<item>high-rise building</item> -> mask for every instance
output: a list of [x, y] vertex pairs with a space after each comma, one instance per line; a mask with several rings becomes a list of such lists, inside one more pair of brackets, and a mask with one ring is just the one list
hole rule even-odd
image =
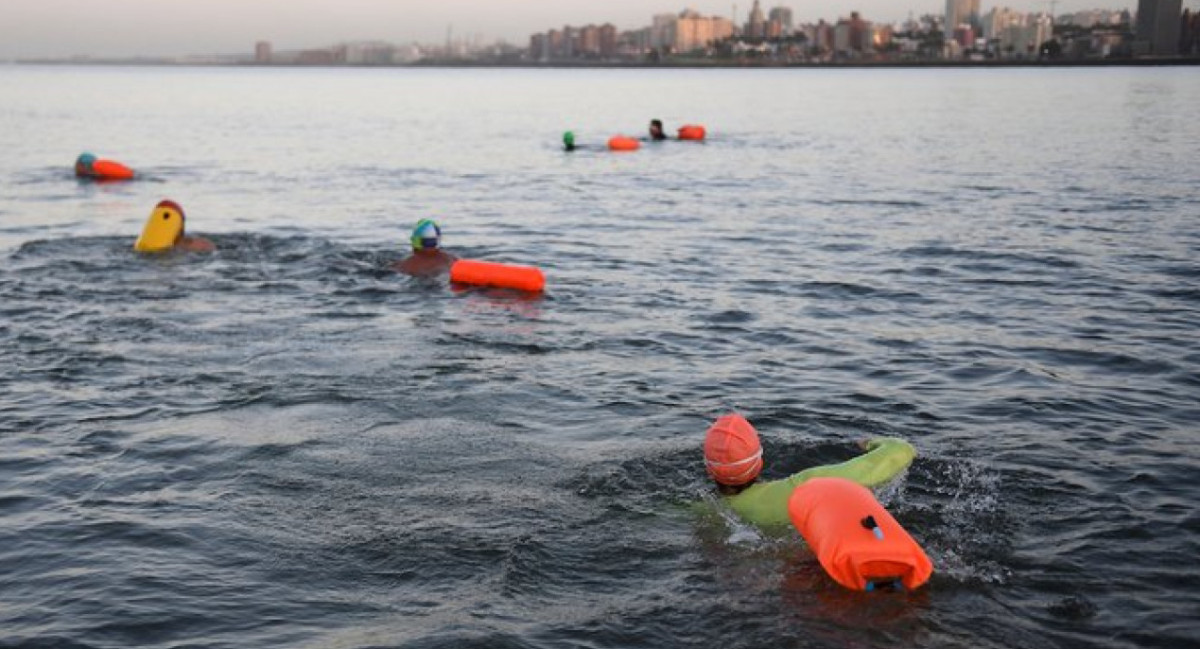
[[1200, 12], [1191, 12], [1185, 8], [1181, 16], [1180, 54], [1187, 55], [1194, 55], [1200, 53]]
[[589, 25], [579, 29], [578, 54], [589, 56], [598, 56], [600, 53], [600, 31], [598, 27], [594, 25]]
[[746, 35], [752, 38], [764, 38], [766, 35], [766, 20], [759, 3], [759, 0], [755, 0], [745, 30]]
[[256, 43], [255, 50], [255, 62], [264, 64], [272, 62], [272, 46], [270, 42], [266, 41], [260, 41]]
[[1139, 0], [1138, 4], [1135, 45], [1140, 53], [1156, 55], [1175, 55], [1179, 53], [1181, 17], [1181, 0]]
[[769, 22], [777, 24], [782, 36], [790, 36], [793, 32], [793, 14], [791, 9], [786, 7], [778, 6], [770, 10], [768, 16]]
[[849, 19], [841, 18], [834, 27], [833, 34], [833, 48], [835, 52], [842, 54], [861, 54], [873, 51], [874, 40], [873, 35], [873, 28], [870, 22], [863, 20], [858, 12], [852, 12]]
[[1044, 44], [1053, 39], [1053, 16], [1046, 13], [1041, 13], [1032, 17], [1025, 31], [1026, 44], [1030, 51], [1035, 52]]
[[685, 10], [679, 14], [674, 23], [674, 38], [670, 46], [677, 52], [688, 52], [705, 48], [714, 42], [730, 38], [733, 34], [733, 23], [729, 19], [717, 17], [705, 17], [692, 10]]
[[665, 49], [671, 47], [675, 39], [675, 31], [677, 16], [674, 14], [657, 14], [652, 17], [650, 47], [654, 49]]
[[994, 40], [1001, 40], [1010, 27], [1019, 27], [1024, 25], [1026, 21], [1026, 14], [1004, 7], [996, 7], [982, 17], [982, 37], [989, 41]]
[[548, 45], [549, 41], [546, 33], [537, 33], [530, 36], [529, 53], [530, 58], [536, 61], [547, 61], [550, 57]]
[[966, 24], [978, 31], [980, 30], [980, 0], [946, 0], [945, 21], [943, 27], [946, 40], [951, 40], [950, 35], [954, 33], [955, 29], [961, 25]]
[[610, 23], [607, 23], [599, 27], [600, 55], [604, 58], [610, 58], [616, 55], [617, 49], [617, 31], [615, 26]]

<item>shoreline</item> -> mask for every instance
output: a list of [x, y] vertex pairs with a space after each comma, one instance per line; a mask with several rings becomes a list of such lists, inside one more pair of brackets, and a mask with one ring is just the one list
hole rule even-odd
[[1200, 65], [1200, 56], [1126, 59], [1111, 59], [984, 61], [868, 61], [820, 62], [683, 61], [653, 62], [548, 62], [544, 63], [479, 61], [423, 61], [405, 64], [352, 64], [346, 63], [320, 64], [195, 61], [182, 62], [136, 59], [86, 60], [48, 60], [30, 59], [2, 62], [11, 65], [144, 67], [214, 67], [295, 69], [300, 68], [402, 69], [409, 68], [498, 68], [521, 69], [805, 69], [922, 68], [1048, 68], [1071, 67], [1168, 67]]

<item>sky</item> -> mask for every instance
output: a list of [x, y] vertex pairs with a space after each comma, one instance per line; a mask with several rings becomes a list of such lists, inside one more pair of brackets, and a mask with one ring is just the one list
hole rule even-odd
[[[611, 22], [623, 31], [648, 25], [653, 14], [676, 12], [689, 7], [708, 15], [731, 16], [735, 2], [719, 0], [446, 0], [0, 0], [0, 60], [34, 57], [224, 54], [249, 53], [257, 40], [270, 40], [276, 50], [298, 49], [358, 40], [445, 43], [448, 27], [456, 38], [481, 36], [489, 42], [500, 38], [524, 47], [530, 34], [561, 26]], [[796, 22], [814, 22], [818, 19], [834, 20], [856, 9], [869, 21], [896, 22], [911, 14], [943, 13], [945, 0], [765, 0], [763, 10], [776, 5], [792, 8]], [[1136, 0], [1057, 0], [1056, 13], [1096, 8], [1119, 9], [1136, 7]], [[983, 12], [999, 5], [1026, 11], [1046, 10], [1050, 3], [1040, 0], [1010, 0], [998, 3], [981, 0]], [[736, 0], [738, 23], [745, 22], [753, 0]], [[1185, 7], [1198, 8], [1200, 0], [1182, 0]]]

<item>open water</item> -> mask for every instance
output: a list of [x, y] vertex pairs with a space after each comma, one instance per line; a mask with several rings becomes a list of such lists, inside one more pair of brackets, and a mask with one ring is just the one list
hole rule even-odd
[[[350, 70], [4, 67], [0, 80], [0, 646], [68, 648], [665, 647], [1196, 647], [1200, 641], [1200, 119], [1200, 76], [1191, 69], [787, 70]], [[797, 534], [764, 535], [714, 511], [699, 447], [709, 421], [732, 408], [747, 414], [765, 440], [768, 478], [855, 455], [854, 441], [880, 434], [910, 439], [921, 456], [880, 498], [932, 556], [938, 572], [919, 592], [870, 596], [843, 591], [824, 576]], [[544, 297], [452, 288], [391, 273], [415, 220], [439, 219], [447, 248], [464, 257], [539, 265], [549, 278]], [[129, 249], [154, 203], [169, 196], [185, 206], [190, 231], [215, 239], [217, 254], [141, 257]], [[707, 125], [708, 143], [660, 143], [629, 155], [596, 149], [612, 133], [641, 134], [650, 118]], [[84, 149], [135, 166], [146, 178], [117, 185], [77, 182], [70, 165]], [[565, 128], [592, 148], [565, 155], [557, 145]]]

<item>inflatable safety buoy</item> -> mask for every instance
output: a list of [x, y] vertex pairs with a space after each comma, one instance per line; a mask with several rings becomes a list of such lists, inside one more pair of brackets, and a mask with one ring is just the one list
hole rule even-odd
[[450, 278], [451, 282], [514, 289], [532, 292], [540, 292], [544, 289], [545, 279], [541, 270], [535, 267], [504, 264], [471, 260], [458, 260], [450, 268]]
[[132, 179], [135, 174], [133, 170], [118, 162], [102, 159], [97, 161], [92, 165], [93, 172], [89, 175], [94, 178], [106, 180], [125, 180]]
[[635, 151], [640, 148], [640, 144], [638, 140], [631, 137], [618, 135], [613, 137], [608, 140], [608, 148], [613, 151]]
[[868, 489], [850, 480], [829, 477], [809, 479], [794, 490], [788, 502], [789, 517], [812, 550], [823, 568], [835, 581], [850, 589], [865, 591], [902, 586], [906, 589], [916, 589], [928, 580], [933, 570], [932, 564], [922, 549], [888, 512], [881, 506]]
[[706, 135], [705, 127], [701, 125], [683, 125], [678, 130], [678, 140], [686, 140], [701, 141], [705, 139]]
[[185, 217], [183, 209], [176, 203], [170, 200], [163, 200], [156, 205], [146, 223], [141, 234], [135, 242], [134, 250], [140, 252], [160, 252], [171, 249], [183, 236], [185, 224]]
[[134, 178], [135, 172], [127, 166], [115, 161], [97, 158], [88, 152], [79, 156], [75, 164], [75, 172], [78, 177], [89, 178], [97, 180], [128, 180]]

